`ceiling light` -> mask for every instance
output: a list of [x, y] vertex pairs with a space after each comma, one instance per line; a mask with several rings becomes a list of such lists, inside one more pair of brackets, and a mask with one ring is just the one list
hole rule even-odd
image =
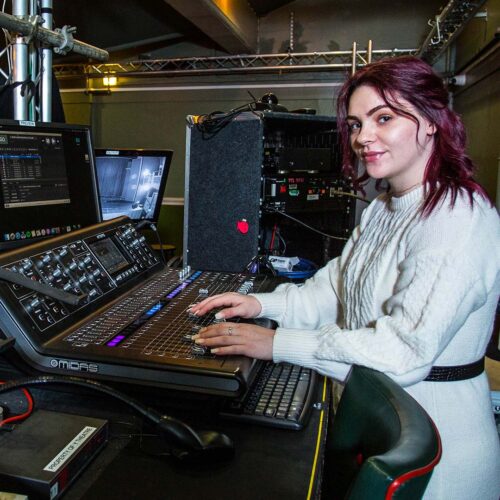
[[103, 85], [107, 87], [116, 86], [117, 84], [117, 77], [115, 76], [107, 76], [103, 77]]

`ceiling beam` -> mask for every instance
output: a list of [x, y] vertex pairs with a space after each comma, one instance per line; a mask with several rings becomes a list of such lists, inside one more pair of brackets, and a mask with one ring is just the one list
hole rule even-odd
[[246, 1], [236, 0], [163, 0], [180, 14], [187, 19], [219, 45], [224, 50], [231, 54], [256, 53], [257, 46], [257, 17]]
[[185, 35], [178, 33], [171, 33], [169, 34], [130, 42], [106, 48], [110, 55], [110, 59], [116, 61], [122, 59], [128, 59], [142, 55], [155, 50], [162, 49], [176, 43], [178, 43], [186, 39]]

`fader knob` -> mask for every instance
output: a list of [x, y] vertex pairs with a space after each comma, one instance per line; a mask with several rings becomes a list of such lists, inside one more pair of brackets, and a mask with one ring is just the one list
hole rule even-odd
[[191, 352], [193, 355], [202, 356], [210, 353], [208, 347], [197, 344], [193, 344], [191, 347]]
[[32, 262], [29, 260], [25, 260], [24, 262], [23, 260], [22, 267], [23, 271], [25, 271], [29, 270], [32, 266]]
[[29, 304], [28, 308], [31, 310], [35, 308], [39, 305], [40, 305], [40, 300], [38, 298], [34, 298]]

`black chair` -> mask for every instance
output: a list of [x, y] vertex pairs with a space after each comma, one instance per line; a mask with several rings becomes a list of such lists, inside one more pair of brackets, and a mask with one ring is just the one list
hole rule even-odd
[[439, 434], [432, 420], [419, 404], [403, 389], [385, 374], [363, 367], [354, 366], [344, 388], [328, 439], [325, 465], [323, 499], [373, 500], [406, 499], [414, 500], [422, 497], [433, 471], [441, 456], [441, 446]]

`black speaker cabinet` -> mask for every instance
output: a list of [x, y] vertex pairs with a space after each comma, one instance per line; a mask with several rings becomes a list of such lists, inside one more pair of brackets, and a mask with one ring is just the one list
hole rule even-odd
[[334, 193], [347, 188], [341, 175], [337, 141], [336, 123], [333, 117], [277, 112], [243, 112], [213, 132], [191, 124], [187, 129], [184, 231], [184, 263], [195, 269], [240, 272], [259, 254], [269, 251], [268, 237], [275, 227], [281, 226], [295, 255], [312, 259], [318, 263], [324, 263], [325, 248], [330, 249], [322, 241], [314, 242], [314, 249], [309, 249], [306, 244], [311, 238], [311, 233], [302, 226], [286, 227], [284, 215], [291, 213], [300, 218], [302, 212], [307, 219], [307, 224], [318, 224], [326, 212], [332, 212], [331, 224], [322, 224], [323, 230], [340, 232], [336, 226], [342, 226], [340, 233], [344, 236], [350, 223], [349, 207], [353, 198], [339, 197]]
[[214, 135], [207, 135], [194, 126], [187, 130], [184, 232], [184, 263], [194, 269], [241, 272], [245, 267], [258, 253], [260, 195], [261, 185], [261, 170], [263, 149], [261, 120], [243, 114], [238, 116]]

